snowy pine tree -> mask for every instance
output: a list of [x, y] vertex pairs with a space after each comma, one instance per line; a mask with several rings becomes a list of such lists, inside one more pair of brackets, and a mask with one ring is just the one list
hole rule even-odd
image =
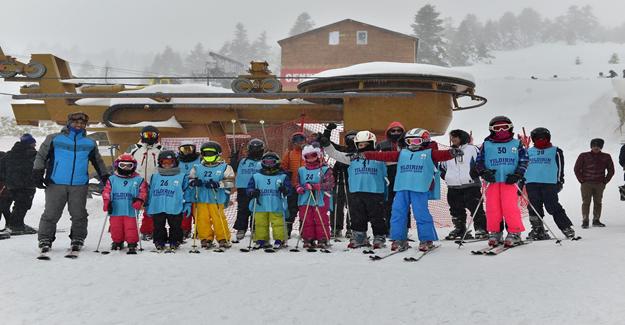
[[575, 65], [581, 65], [582, 63], [581, 59], [578, 55], [575, 60]]
[[524, 8], [517, 18], [518, 25], [521, 36], [520, 42], [522, 46], [530, 46], [540, 41], [543, 28], [543, 22], [541, 17], [539, 13], [535, 10], [531, 8]]
[[307, 31], [311, 30], [314, 26], [315, 25], [311, 18], [311, 16], [306, 12], [302, 12], [296, 19], [296, 20], [289, 32], [289, 36], [293, 36]]
[[451, 64], [457, 66], [470, 65], [479, 61], [483, 58], [487, 58], [489, 56], [488, 51], [484, 43], [482, 31], [483, 27], [475, 15], [469, 13], [463, 20], [455, 31], [448, 46], [448, 51]]
[[243, 63], [247, 63], [251, 59], [253, 55], [246, 28], [242, 23], [237, 23], [235, 27], [235, 36], [233, 40], [224, 44], [220, 50], [219, 53], [226, 56]]
[[610, 64], [619, 64], [620, 62], [620, 61], [619, 57], [617, 53], [613, 53], [610, 58], [608, 62]]
[[209, 60], [208, 51], [205, 51], [203, 46], [201, 43], [197, 43], [190, 53], [185, 57], [184, 62], [184, 66], [186, 71], [192, 75], [196, 76], [200, 76], [204, 75], [206, 63]]
[[428, 4], [422, 7], [415, 16], [414, 22], [411, 26], [413, 30], [414, 35], [419, 38], [419, 46], [417, 58], [418, 62], [437, 65], [449, 66], [449, 58], [447, 53], [445, 40], [441, 37], [444, 30], [443, 25], [443, 20], [438, 18], [440, 13], [436, 11], [434, 6]]
[[252, 59], [259, 61], [269, 61], [271, 56], [271, 48], [267, 42], [267, 36], [266, 31], [263, 31], [258, 37], [251, 45], [253, 55]]
[[518, 19], [514, 14], [510, 12], [506, 12], [499, 20], [498, 24], [501, 42], [502, 49], [508, 50], [517, 49], [521, 47], [522, 41], [521, 31], [519, 25]]

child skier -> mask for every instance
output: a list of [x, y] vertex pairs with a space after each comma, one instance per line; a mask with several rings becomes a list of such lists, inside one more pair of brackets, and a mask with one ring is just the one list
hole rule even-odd
[[523, 179], [528, 163], [527, 151], [519, 139], [514, 139], [513, 124], [511, 120], [504, 116], [495, 116], [489, 123], [490, 134], [484, 141], [477, 158], [477, 169], [480, 175], [488, 183], [485, 195], [486, 204], [487, 229], [489, 233], [489, 245], [494, 247], [501, 243], [503, 234], [500, 221], [505, 220], [508, 233], [504, 242], [505, 247], [511, 247], [521, 243], [521, 234], [525, 229], [522, 222], [520, 210], [518, 204], [518, 182]]
[[233, 153], [230, 163], [236, 173], [235, 184], [237, 191], [237, 217], [234, 226], [236, 233], [236, 240], [238, 241], [244, 238], [249, 225], [250, 216], [251, 214], [249, 208], [250, 199], [247, 193], [248, 184], [253, 175], [261, 170], [261, 163], [260, 161], [263, 156], [265, 149], [265, 143], [259, 139], [251, 139], [247, 145], [247, 157], [239, 161], [238, 151]]
[[466, 229], [467, 215], [467, 209], [471, 214], [475, 213], [474, 221], [475, 231], [475, 238], [485, 238], [489, 235], [486, 230], [486, 219], [484, 210], [481, 201], [481, 184], [476, 168], [476, 160], [480, 149], [470, 143], [470, 136], [466, 131], [457, 129], [450, 132], [450, 139], [453, 147], [461, 149], [465, 155], [461, 157], [440, 163], [441, 177], [446, 181], [448, 188], [447, 195], [447, 199], [454, 228], [445, 239], [449, 240], [460, 239], [466, 234], [465, 238], [469, 239], [473, 237], [470, 231]]
[[[153, 240], [157, 250], [160, 251], [164, 250], [167, 243], [169, 244], [169, 250], [176, 250], [183, 240], [183, 235], [181, 227], [181, 222], [184, 215], [190, 216], [191, 200], [188, 189], [188, 178], [186, 174], [180, 170], [174, 151], [166, 150], [159, 153], [157, 171], [151, 177], [148, 200], [147, 213], [153, 218], [154, 226], [154, 233]], [[169, 235], [166, 228], [166, 222], [169, 227]]]
[[543, 240], [550, 239], [544, 228], [542, 219], [544, 215], [543, 204], [548, 213], [552, 215], [558, 227], [567, 238], [575, 238], [575, 232], [572, 227], [572, 223], [565, 211], [559, 202], [558, 193], [562, 188], [564, 181], [564, 174], [563, 170], [564, 164], [563, 153], [561, 149], [551, 144], [551, 135], [549, 130], [543, 127], [539, 127], [531, 131], [531, 138], [534, 145], [528, 150], [529, 162], [525, 175], [527, 192], [530, 203], [537, 211], [541, 215], [536, 215], [535, 209], [529, 209], [530, 220], [532, 229], [528, 235], [528, 239], [535, 240]]
[[[328, 138], [324, 137], [320, 140], [326, 153], [338, 162], [348, 165], [349, 198], [350, 206], [352, 236], [348, 248], [356, 248], [370, 245], [367, 239], [367, 222], [371, 223], [374, 237], [373, 248], [378, 249], [384, 246], [387, 230], [385, 215], [385, 193], [387, 181], [387, 168], [385, 162], [364, 159], [357, 155], [339, 152], [333, 147]], [[353, 140], [358, 153], [375, 150], [376, 135], [368, 131], [359, 131]]]
[[[200, 158], [196, 148], [196, 145], [189, 141], [184, 141], [178, 148], [178, 156], [179, 166], [182, 172], [183, 172], [188, 176], [191, 169], [194, 165], [200, 163]], [[183, 237], [188, 239], [191, 235], [192, 221], [194, 211], [192, 211], [190, 216], [187, 215], [183, 216], [181, 227], [183, 231]]]
[[249, 209], [255, 211], [254, 220], [254, 231], [253, 235], [255, 242], [254, 249], [264, 248], [268, 246], [269, 236], [269, 228], [271, 224], [274, 243], [273, 248], [278, 249], [282, 247], [287, 239], [285, 235], [285, 201], [292, 188], [288, 175], [280, 169], [280, 158], [275, 152], [268, 152], [262, 156], [260, 172], [256, 173], [250, 178], [247, 189], [247, 194], [251, 200]]
[[137, 243], [139, 239], [137, 225], [138, 212], [141, 208], [147, 197], [147, 184], [141, 176], [136, 172], [137, 162], [130, 154], [122, 154], [115, 160], [113, 165], [114, 173], [107, 181], [102, 193], [103, 203], [103, 210], [110, 215], [110, 232], [113, 243], [112, 244], [111, 250], [119, 250], [123, 249], [125, 240], [128, 244], [128, 254], [136, 254]]
[[224, 212], [224, 208], [229, 199], [230, 190], [234, 187], [235, 174], [231, 166], [230, 166], [222, 160], [222, 149], [220, 144], [213, 141], [209, 141], [201, 145], [200, 153], [202, 157], [201, 163], [194, 166], [190, 173], [190, 185], [195, 188], [194, 191], [196, 206], [196, 221], [198, 236], [200, 238], [202, 247], [208, 249], [213, 247], [213, 239], [216, 238], [218, 242], [220, 251], [230, 247], [230, 233], [227, 220]]
[[324, 200], [325, 196], [330, 194], [334, 186], [334, 178], [331, 168], [323, 164], [323, 159], [321, 149], [307, 144], [302, 150], [302, 157], [306, 165], [299, 168], [296, 181], [296, 189], [298, 196], [299, 217], [301, 222], [301, 235], [304, 242], [303, 248], [312, 248], [317, 247], [323, 249], [327, 247], [330, 233], [329, 224], [329, 218]]
[[397, 172], [394, 185], [395, 196], [392, 207], [391, 224], [390, 232], [393, 243], [390, 250], [405, 250], [409, 248], [407, 240], [407, 223], [411, 204], [416, 221], [418, 236], [420, 241], [418, 250], [427, 251], [434, 248], [433, 241], [438, 240], [431, 213], [428, 208], [428, 200], [430, 191], [435, 181], [436, 163], [452, 159], [463, 154], [462, 150], [458, 148], [453, 148], [449, 150], [438, 150], [438, 144], [431, 140], [428, 130], [418, 128], [414, 128], [406, 132], [404, 139], [407, 146], [399, 151], [377, 152], [364, 152], [366, 159], [397, 162]]

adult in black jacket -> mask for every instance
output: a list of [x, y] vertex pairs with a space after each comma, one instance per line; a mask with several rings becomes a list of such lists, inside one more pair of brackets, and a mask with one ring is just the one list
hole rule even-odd
[[5, 190], [10, 198], [9, 207], [14, 202], [13, 208], [7, 218], [7, 227], [10, 231], [12, 235], [33, 234], [38, 233], [35, 229], [24, 224], [24, 219], [27, 212], [31, 207], [36, 189], [32, 177], [33, 164], [37, 151], [35, 150], [36, 140], [29, 134], [23, 134], [19, 141], [15, 143], [13, 147], [0, 161], [0, 181], [4, 182]]

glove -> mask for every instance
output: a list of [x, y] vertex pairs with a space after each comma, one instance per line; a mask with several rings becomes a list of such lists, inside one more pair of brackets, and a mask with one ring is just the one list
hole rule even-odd
[[144, 201], [142, 199], [138, 198], [133, 198], [132, 203], [132, 205], [133, 209], [138, 210], [140, 210], [142, 208]]
[[563, 188], [563, 183], [559, 182], [557, 184], [557, 192], [560, 193]]
[[325, 137], [321, 137], [319, 141], [320, 145], [323, 147], [327, 147], [331, 145], [331, 140], [330, 142], [329, 138]]
[[300, 186], [301, 187], [297, 187], [296, 192], [301, 195], [305, 193], [306, 189]]
[[202, 186], [202, 181], [200, 179], [194, 178], [189, 181], [189, 186], [192, 187], [197, 187]]
[[186, 218], [190, 217], [191, 215], [192, 207], [191, 203], [185, 203], [183, 207], [183, 217]]
[[464, 152], [459, 148], [450, 148], [449, 151], [452, 157], [462, 157], [464, 154]]
[[250, 199], [258, 199], [260, 195], [260, 189], [255, 189], [249, 192], [248, 191], [248, 195]]
[[306, 183], [305, 186], [305, 190], [313, 190], [313, 185], [310, 183]]
[[497, 171], [489, 169], [484, 169], [486, 170], [481, 171], [479, 175], [487, 182], [490, 183], [494, 183], [496, 182], [495, 173]]
[[109, 174], [105, 174], [100, 176], [100, 184], [103, 188], [106, 184], [106, 183], [110, 176]]
[[279, 186], [278, 189], [281, 194], [285, 196], [288, 194], [288, 188], [283, 184]]
[[520, 175], [516, 173], [512, 173], [514, 174], [509, 174], [507, 175], [505, 183], [508, 184], [515, 184], [519, 182], [523, 177]]
[[32, 178], [34, 183], [37, 188], [44, 189], [46, 188], [46, 182], [44, 176], [45, 171], [42, 169], [34, 169], [32, 173]]
[[211, 189], [216, 189], [220, 187], [220, 185], [219, 183], [214, 181], [215, 180], [209, 180], [208, 182], [204, 183], [205, 187]]
[[337, 128], [337, 125], [334, 123], [333, 122], [329, 123], [327, 126], [326, 124], [326, 129], [331, 130], [333, 130]]

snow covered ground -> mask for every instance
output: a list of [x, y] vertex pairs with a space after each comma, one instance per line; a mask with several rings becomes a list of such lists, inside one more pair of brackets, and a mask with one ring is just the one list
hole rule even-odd
[[[198, 255], [187, 253], [188, 245], [176, 254], [160, 255], [148, 252], [135, 256], [113, 253], [107, 256], [94, 253], [104, 216], [99, 197], [89, 201], [90, 231], [85, 250], [77, 261], [61, 258], [69, 242], [67, 231], [59, 233], [50, 262], [37, 261], [36, 236], [21, 236], [0, 242], [0, 318], [2, 324], [159, 324], [174, 323], [273, 324], [551, 324], [621, 324], [625, 314], [625, 219], [616, 186], [622, 184], [623, 174], [617, 166], [617, 176], [606, 188], [603, 219], [607, 228], [581, 230], [579, 186], [571, 170], [578, 153], [588, 150], [590, 137], [606, 138], [605, 151], [617, 158], [621, 137], [617, 130], [618, 118], [612, 100], [614, 93], [609, 80], [596, 78], [599, 71], [622, 71], [625, 65], [609, 66], [606, 62], [613, 51], [625, 58], [625, 46], [613, 44], [581, 44], [576, 46], [541, 45], [519, 51], [498, 53], [492, 65], [480, 65], [462, 69], [476, 76], [477, 93], [490, 99], [485, 107], [455, 114], [451, 127], [472, 130], [477, 144], [485, 135], [488, 121], [493, 115], [504, 114], [512, 118], [518, 129], [542, 126], [552, 129], [553, 143], [563, 148], [567, 165], [567, 180], [562, 195], [562, 201], [583, 240], [556, 245], [553, 241], [539, 242], [514, 249], [496, 257], [473, 256], [468, 252], [485, 244], [468, 244], [459, 250], [452, 242], [442, 242], [442, 247], [417, 263], [405, 263], [398, 257], [372, 263], [359, 251], [343, 252], [346, 242], [337, 243], [332, 254], [281, 251], [272, 255], [261, 252], [242, 253], [237, 250], [242, 244], [223, 254], [204, 251]], [[26, 222], [36, 226], [43, 207], [43, 193], [39, 192]], [[69, 230], [69, 216], [63, 216], [58, 229]], [[13, 139], [0, 139], [0, 150], [11, 146]], [[578, 55], [584, 64], [578, 66], [572, 64]], [[556, 229], [553, 219], [546, 217], [550, 227]], [[103, 243], [107, 248], [111, 240], [106, 235]], [[444, 237], [448, 229], [439, 229], [439, 235]]]

